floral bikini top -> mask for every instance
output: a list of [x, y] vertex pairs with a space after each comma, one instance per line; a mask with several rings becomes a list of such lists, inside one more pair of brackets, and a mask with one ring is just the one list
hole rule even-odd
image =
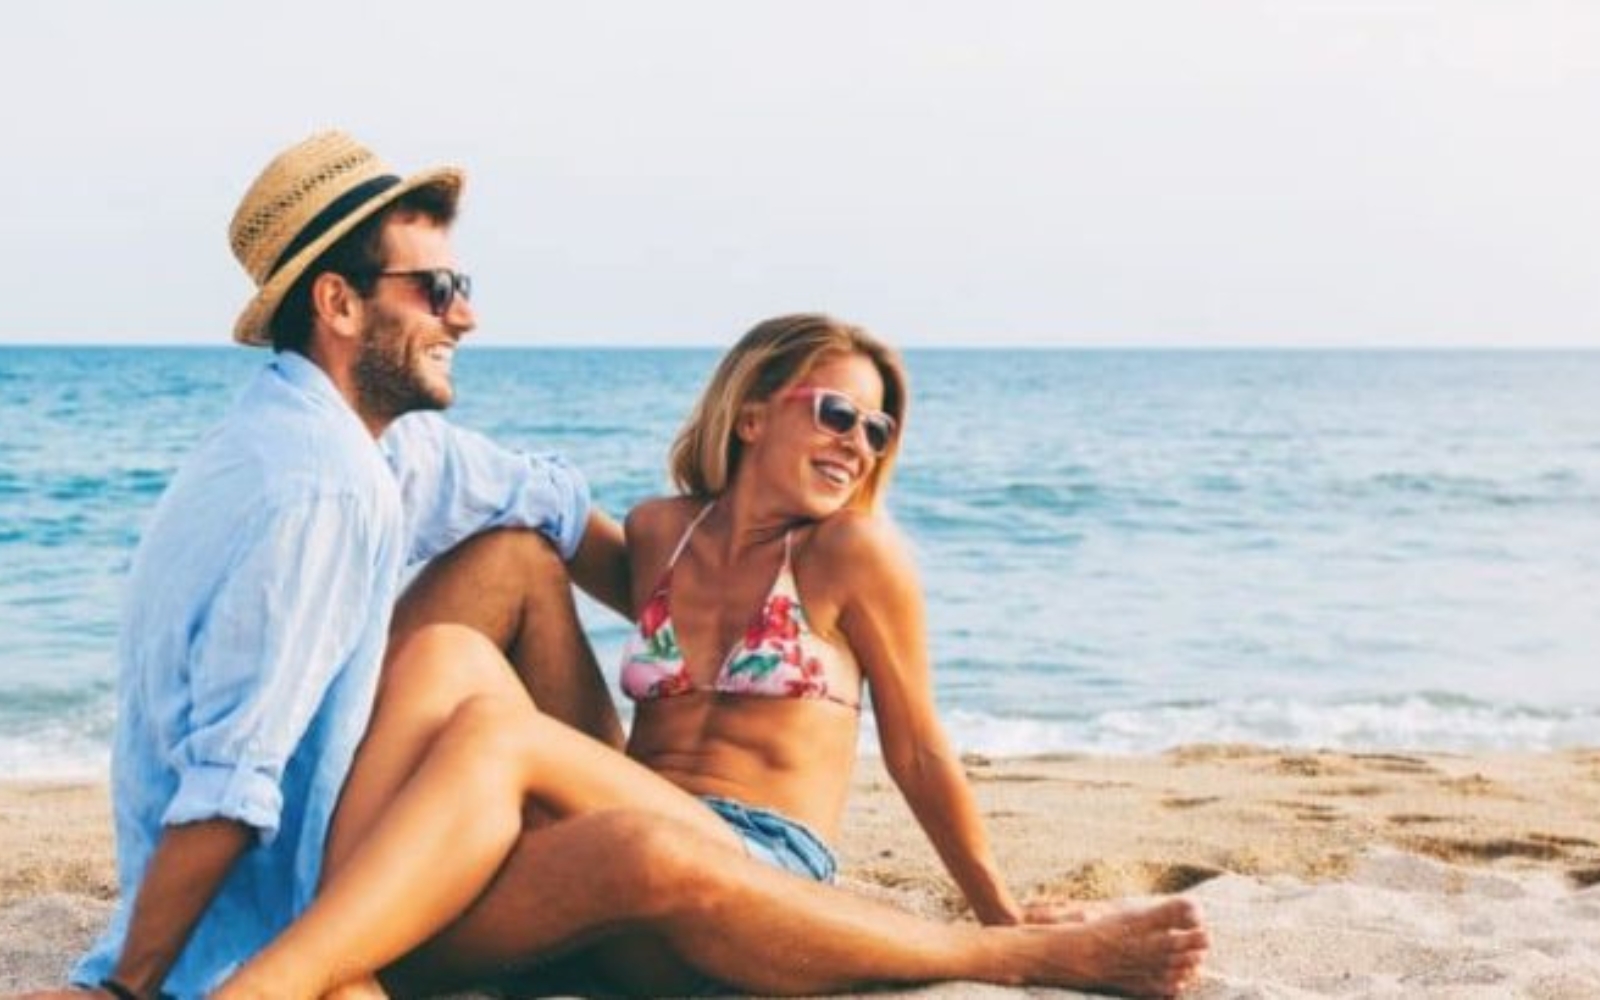
[[[792, 567], [790, 535], [784, 535], [784, 562], [763, 604], [750, 623], [743, 638], [728, 652], [712, 684], [696, 684], [690, 677], [671, 616], [669, 598], [673, 568], [687, 546], [691, 535], [713, 508], [708, 504], [689, 525], [672, 555], [658, 585], [642, 611], [637, 632], [630, 637], [621, 668], [621, 690], [635, 702], [669, 698], [698, 691], [711, 691], [722, 694], [780, 698], [823, 699], [859, 710], [859, 669], [850, 651], [812, 633], [799, 599]], [[842, 695], [830, 685], [830, 677], [850, 680], [839, 688], [855, 688], [857, 700]]]

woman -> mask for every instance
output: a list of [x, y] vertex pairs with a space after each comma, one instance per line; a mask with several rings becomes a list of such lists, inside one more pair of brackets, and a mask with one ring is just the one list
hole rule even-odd
[[[764, 994], [829, 992], [881, 982], [970, 979], [1116, 989], [1140, 995], [1168, 995], [1193, 978], [1207, 943], [1192, 905], [1180, 900], [1097, 918], [1019, 906], [1001, 883], [965, 782], [933, 714], [920, 597], [906, 556], [885, 521], [872, 512], [891, 467], [905, 410], [904, 379], [895, 356], [862, 332], [819, 316], [796, 316], [761, 324], [724, 361], [673, 454], [686, 497], [645, 503], [627, 519], [635, 577], [658, 585], [636, 594], [643, 640], [625, 665], [624, 686], [640, 702], [629, 751], [652, 771], [536, 711], [495, 644], [461, 625], [424, 626], [390, 653], [374, 717], [334, 816], [321, 893], [304, 915], [217, 994], [227, 1000], [254, 996], [381, 995], [372, 973], [409, 995], [577, 950], [596, 959], [611, 989], [648, 995], [689, 992], [706, 984], [701, 972]], [[836, 866], [820, 835], [836, 831], [853, 764], [862, 680], [871, 684], [887, 763], [984, 923], [1063, 922], [1024, 931], [937, 924], [766, 870], [741, 853], [825, 882]], [[502, 888], [510, 877], [538, 891], [516, 901]], [[704, 650], [734, 647], [720, 663]]]
[[903, 542], [879, 509], [901, 441], [908, 401], [905, 372], [897, 355], [860, 328], [817, 314], [774, 318], [755, 327], [723, 359], [671, 451], [671, 474], [682, 495], [643, 502], [627, 518], [626, 529], [640, 623], [621, 670], [622, 690], [638, 703], [627, 753], [722, 814], [756, 856], [825, 882], [833, 878], [837, 864], [825, 843], [838, 832], [856, 755], [863, 687], [869, 689], [885, 765], [976, 915], [984, 924], [1015, 924], [1052, 916], [1049, 907], [1030, 912], [1007, 890], [990, 849], [972, 793], [935, 712], [921, 591]]

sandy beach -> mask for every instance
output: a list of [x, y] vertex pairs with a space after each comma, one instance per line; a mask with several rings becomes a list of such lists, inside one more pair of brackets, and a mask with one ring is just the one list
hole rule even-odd
[[[1183, 891], [1202, 903], [1213, 929], [1214, 952], [1195, 998], [1317, 997], [1600, 998], [1600, 750], [1473, 754], [1308, 752], [1206, 744], [1143, 757], [966, 758], [1002, 862], [1018, 892], [1098, 900]], [[106, 793], [102, 785], [0, 784], [0, 994], [53, 984], [105, 918], [114, 890]], [[892, 786], [871, 760], [862, 767], [841, 847], [847, 886], [928, 913], [963, 919], [956, 896]], [[951, 984], [899, 994], [920, 997], [1071, 996], [1065, 992]]]

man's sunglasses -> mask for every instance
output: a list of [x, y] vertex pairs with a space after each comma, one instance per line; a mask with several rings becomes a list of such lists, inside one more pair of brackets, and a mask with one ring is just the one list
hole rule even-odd
[[868, 447], [875, 455], [882, 456], [887, 450], [896, 432], [896, 423], [890, 415], [881, 411], [864, 411], [847, 395], [839, 391], [814, 387], [798, 387], [785, 393], [784, 398], [811, 399], [813, 420], [818, 430], [840, 437], [851, 436], [859, 423], [863, 429]]
[[380, 270], [354, 273], [350, 277], [370, 280], [385, 277], [400, 277], [410, 279], [427, 297], [430, 311], [437, 317], [443, 317], [449, 310], [458, 294], [465, 300], [470, 300], [472, 283], [470, 276], [464, 273], [445, 268], [411, 270]]

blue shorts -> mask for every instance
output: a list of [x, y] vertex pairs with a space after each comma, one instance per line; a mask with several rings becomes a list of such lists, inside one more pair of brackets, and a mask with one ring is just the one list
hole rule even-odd
[[747, 806], [735, 801], [711, 796], [702, 796], [701, 800], [714, 811], [741, 837], [750, 856], [780, 869], [824, 883], [835, 882], [838, 866], [836, 856], [817, 835], [801, 823], [769, 810]]

